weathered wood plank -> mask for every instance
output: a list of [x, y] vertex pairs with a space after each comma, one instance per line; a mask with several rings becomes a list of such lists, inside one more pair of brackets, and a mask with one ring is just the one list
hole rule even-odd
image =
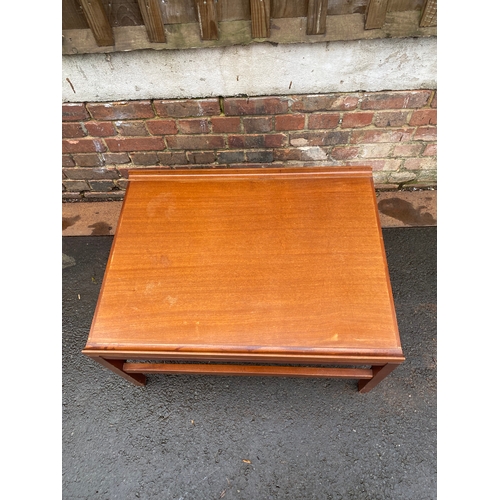
[[327, 14], [328, 0], [309, 0], [308, 4], [307, 25], [307, 35], [313, 35], [324, 34], [326, 31], [326, 18]]
[[158, 0], [138, 0], [141, 13], [148, 35], [150, 41], [154, 43], [164, 43], [166, 40], [163, 20], [161, 11], [159, 5]]
[[271, 18], [274, 19], [281, 18], [302, 17], [306, 17], [308, 10], [308, 0], [296, 0], [292, 1], [286, 0], [273, 0], [271, 3]]
[[200, 36], [202, 40], [216, 40], [219, 38], [218, 27], [218, 21], [215, 0], [196, 0], [196, 5], [198, 18], [200, 29]]
[[[90, 29], [63, 30], [62, 54], [95, 53], [102, 53], [149, 49], [179, 49], [240, 45], [261, 42], [251, 37], [251, 21], [242, 21], [219, 22], [219, 40], [200, 40], [198, 23], [177, 24], [165, 25], [167, 42], [162, 44], [151, 43], [148, 38], [145, 26], [134, 26], [113, 28], [115, 43], [114, 47], [98, 47]], [[408, 37], [428, 37], [437, 35], [437, 27], [419, 27], [421, 13], [417, 11], [388, 12], [384, 26], [380, 29], [364, 30], [364, 14], [353, 14], [338, 16], [326, 16], [326, 34], [319, 37], [311, 37], [306, 34], [307, 22], [306, 17], [273, 19], [273, 29], [268, 40], [275, 43], [311, 43], [329, 41]]]
[[423, 10], [422, 15], [420, 22], [420, 27], [426, 27], [437, 26], [437, 0], [426, 0]]
[[385, 21], [388, 4], [388, 0], [370, 0], [366, 17], [365, 25], [365, 29], [375, 29], [380, 28], [384, 25]]
[[164, 22], [166, 24], [183, 24], [197, 22], [196, 8], [194, 0], [187, 1], [185, 0], [170, 0], [161, 2], [160, 7], [162, 11]]
[[416, 10], [421, 11], [425, 0], [389, 0], [387, 11], [389, 12], [398, 11]]
[[270, 35], [270, 6], [271, 0], [250, 0], [252, 33], [252, 38], [268, 38]]
[[84, 14], [80, 3], [76, 0], [63, 0], [62, 5], [62, 30], [71, 29], [88, 29], [89, 27]]
[[143, 21], [137, 0], [106, 0], [103, 4], [104, 9], [109, 22], [112, 27], [123, 26], [133, 26], [144, 25]]
[[334, 15], [357, 14], [365, 14], [369, 0], [353, 0], [349, 1], [343, 0], [328, 0], [328, 6], [327, 15], [330, 16]]
[[114, 40], [112, 28], [106, 16], [104, 8], [101, 0], [82, 0], [82, 7], [86, 18], [98, 46], [110, 46], [114, 45]]
[[217, 5], [217, 9], [218, 17], [219, 21], [244, 20], [251, 20], [250, 7], [250, 2], [247, 0], [242, 1], [226, 0], [218, 0]]

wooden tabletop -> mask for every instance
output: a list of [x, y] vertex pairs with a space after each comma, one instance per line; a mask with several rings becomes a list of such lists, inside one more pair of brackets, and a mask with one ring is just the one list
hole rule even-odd
[[238, 353], [257, 355], [273, 354], [320, 356], [402, 356], [401, 349], [370, 167], [340, 168], [310, 168], [166, 171], [132, 171], [93, 322], [85, 350], [169, 352], [201, 354]]

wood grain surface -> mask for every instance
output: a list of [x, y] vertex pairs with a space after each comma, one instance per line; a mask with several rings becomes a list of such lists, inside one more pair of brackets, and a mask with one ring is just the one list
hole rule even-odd
[[129, 186], [123, 206], [86, 349], [87, 353], [118, 352], [180, 353], [187, 355], [235, 354], [255, 358], [276, 355], [285, 361], [297, 356], [343, 358], [357, 356], [403, 360], [370, 168], [351, 168], [305, 168], [188, 171], [131, 171]]

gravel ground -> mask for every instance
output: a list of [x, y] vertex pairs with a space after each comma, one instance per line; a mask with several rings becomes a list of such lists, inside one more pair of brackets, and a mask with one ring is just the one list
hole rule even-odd
[[63, 316], [62, 398], [63, 402], [62, 440], [62, 499], [157, 499], [187, 500], [210, 499], [288, 499], [423, 500], [436, 499], [436, 227], [387, 229], [383, 231], [403, 348], [407, 360], [369, 394], [358, 394], [354, 380], [280, 378], [150, 375], [144, 389], [134, 386], [81, 354], [88, 334], [112, 240], [111, 236], [63, 237]]

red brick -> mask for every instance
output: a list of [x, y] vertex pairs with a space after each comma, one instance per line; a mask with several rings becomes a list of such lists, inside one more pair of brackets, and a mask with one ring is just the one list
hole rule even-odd
[[188, 162], [192, 164], [205, 164], [214, 163], [216, 159], [216, 154], [212, 151], [207, 152], [187, 152], [186, 154]]
[[376, 143], [374, 144], [363, 144], [359, 146], [359, 154], [358, 152], [360, 158], [385, 158], [389, 156], [390, 152], [394, 145], [390, 143]]
[[148, 137], [146, 138], [112, 138], [106, 139], [106, 142], [110, 151], [115, 152], [149, 151], [160, 151], [165, 149], [164, 139], [157, 137]]
[[437, 139], [437, 129], [438, 128], [429, 126], [430, 127], [420, 127], [416, 129], [414, 137], [414, 140], [432, 141], [436, 141]]
[[353, 159], [357, 157], [358, 153], [358, 147], [333, 147], [330, 155], [333, 159], [340, 160]]
[[409, 124], [412, 126], [435, 125], [437, 124], [437, 109], [425, 109], [423, 110], [417, 110], [413, 112]]
[[292, 133], [290, 135], [290, 144], [295, 147], [312, 146], [325, 146], [341, 144], [348, 144], [350, 132], [346, 131], [329, 131], [327, 132], [314, 132]]
[[437, 154], [437, 145], [435, 142], [434, 144], [430, 144], [426, 145], [424, 152], [421, 154], [424, 156], [436, 156]]
[[269, 132], [273, 130], [273, 117], [252, 117], [250, 118], [242, 118], [243, 129], [245, 133], [251, 134]]
[[88, 133], [94, 136], [101, 137], [107, 137], [117, 135], [117, 133], [112, 123], [108, 122], [99, 122], [93, 121], [91, 122], [85, 122], [85, 128], [87, 129]]
[[355, 166], [371, 166], [374, 171], [388, 170], [393, 171], [398, 170], [401, 164], [401, 160], [397, 159], [363, 159], [359, 160], [345, 160], [345, 163], [342, 163], [342, 165]]
[[319, 113], [310, 115], [308, 119], [308, 129], [331, 129], [336, 128], [340, 120], [340, 114], [336, 113]]
[[64, 173], [65, 173], [68, 179], [78, 180], [103, 179], [114, 179], [118, 178], [118, 172], [114, 169], [107, 169], [102, 167], [100, 168], [70, 168], [64, 169]]
[[277, 97], [260, 97], [256, 98], [224, 98], [224, 111], [226, 115], [261, 115], [282, 114], [288, 112], [288, 102], [286, 99]]
[[282, 147], [286, 144], [287, 136], [283, 134], [264, 134], [260, 135], [234, 135], [228, 136], [228, 146], [232, 148], [271, 148]]
[[62, 195], [62, 199], [64, 203], [64, 201], [75, 200], [79, 200], [83, 197], [79, 194], [81, 193], [71, 192], [64, 192]]
[[130, 166], [132, 167], [119, 168], [117, 169], [121, 178], [128, 180], [129, 176], [129, 171], [131, 168], [135, 168], [135, 166]]
[[363, 98], [360, 107], [365, 110], [405, 109], [410, 108], [420, 108], [426, 105], [433, 92], [429, 90], [421, 90], [419, 91], [402, 91], [382, 93], [367, 93]]
[[88, 184], [87, 181], [83, 180], [67, 180], [63, 182], [63, 184], [67, 191], [74, 192], [78, 192], [85, 191], [90, 189]]
[[124, 102], [102, 103], [97, 103], [87, 104], [87, 109], [95, 120], [118, 120], [137, 119], [152, 118], [154, 114], [150, 101], [122, 101]]
[[436, 169], [436, 159], [431, 157], [425, 158], [410, 158], [406, 160], [404, 165], [406, 170], [432, 170]]
[[249, 151], [246, 153], [247, 161], [253, 163], [272, 163], [274, 159], [273, 150], [266, 150], [262, 151]]
[[396, 191], [399, 189], [399, 185], [397, 184], [387, 182], [386, 177], [387, 173], [383, 172], [377, 172], [377, 174], [381, 174], [380, 176], [375, 174], [374, 179], [374, 185], [375, 191], [383, 190], [386, 191], [390, 190], [392, 191]]
[[84, 104], [78, 103], [66, 103], [62, 105], [62, 121], [77, 121], [88, 120], [89, 116]]
[[178, 132], [176, 124], [174, 120], [151, 120], [146, 122], [146, 125], [151, 134], [156, 135], [174, 135]]
[[102, 155], [105, 162], [105, 164], [126, 164], [130, 162], [130, 158], [128, 154], [126, 153], [105, 153]]
[[158, 156], [156, 152], [146, 152], [144, 153], [131, 153], [130, 155], [132, 160], [135, 165], [146, 166], [153, 165], [157, 165], [159, 162]]
[[219, 164], [240, 163], [245, 161], [245, 153], [242, 151], [221, 151], [217, 153], [217, 160]]
[[76, 139], [72, 140], [68, 139], [62, 140], [62, 153], [74, 153], [97, 152], [104, 152], [106, 149], [104, 145], [101, 140], [97, 139]]
[[62, 126], [62, 137], [65, 138], [81, 138], [86, 136], [86, 135], [80, 123], [63, 123]]
[[302, 159], [302, 153], [300, 149], [294, 148], [285, 148], [281, 149], [274, 149], [274, 159], [280, 161], [298, 161]]
[[407, 123], [409, 112], [405, 111], [391, 111], [387, 112], [376, 112], [372, 123], [377, 127], [400, 127], [406, 125]]
[[269, 135], [264, 135], [264, 147], [268, 148], [272, 148], [283, 147], [287, 144], [288, 140], [288, 136], [284, 134], [267, 134]]
[[180, 133], [185, 134], [205, 134], [210, 132], [209, 124], [208, 119], [204, 118], [202, 119], [198, 119], [178, 120], [178, 128]]
[[332, 111], [353, 110], [358, 106], [359, 97], [351, 95], [306, 95], [304, 96], [293, 96], [291, 108], [292, 111], [306, 112], [323, 111]]
[[187, 164], [187, 160], [185, 152], [158, 152], [158, 157], [160, 165], [183, 165]]
[[324, 161], [329, 160], [329, 156], [328, 156], [330, 148], [326, 147], [310, 146], [312, 147], [303, 147], [299, 148], [301, 155], [300, 161]]
[[169, 136], [165, 138], [170, 149], [199, 150], [207, 150], [224, 148], [225, 144], [224, 137], [217, 135], [184, 136]]
[[214, 133], [235, 133], [240, 132], [240, 117], [212, 117], [211, 120], [212, 125], [212, 129]]
[[75, 165], [73, 160], [71, 156], [69, 155], [64, 155], [63, 153], [62, 158], [62, 167], [71, 167]]
[[261, 168], [286, 168], [286, 165], [282, 164], [283, 163], [273, 162], [272, 164], [252, 163], [247, 162], [249, 163], [245, 163], [239, 164], [237, 163], [228, 165], [228, 168], [232, 169], [236, 169]]
[[437, 108], [437, 90], [436, 90], [432, 99], [431, 104], [430, 103], [431, 108]]
[[394, 130], [388, 129], [390, 130], [377, 130], [355, 131], [352, 132], [351, 139], [351, 144], [366, 143], [372, 143], [389, 142], [394, 143], [406, 141], [410, 141], [413, 129], [405, 130], [407, 129], [400, 129]]
[[103, 200], [107, 201], [118, 200], [123, 200], [124, 196], [124, 191], [99, 192], [94, 192], [88, 191], [84, 193], [84, 199], [95, 200]]
[[121, 135], [126, 136], [148, 136], [149, 134], [143, 121], [116, 121], [115, 124], [116, 128]]
[[296, 130], [300, 130], [304, 129], [305, 123], [305, 115], [301, 114], [287, 114], [285, 115], [277, 115], [275, 118], [275, 130], [277, 131]]
[[104, 192], [108, 192], [112, 190], [115, 186], [114, 182], [111, 180], [100, 180], [96, 181], [90, 180], [89, 183], [91, 190], [95, 191]]
[[83, 167], [93, 167], [102, 166], [104, 163], [103, 159], [97, 154], [94, 153], [90, 154], [74, 154], [73, 159], [78, 166]]
[[341, 128], [359, 128], [367, 126], [371, 124], [373, 116], [373, 113], [365, 113], [360, 112], [356, 113], [344, 113], [342, 120]]
[[412, 157], [419, 156], [423, 148], [423, 144], [416, 143], [414, 144], [397, 144], [394, 149], [393, 154], [394, 157]]
[[186, 100], [157, 100], [153, 102], [153, 104], [159, 117], [172, 117], [176, 118], [205, 116], [214, 115], [220, 115], [220, 107], [218, 99], [190, 99]]
[[229, 135], [228, 138], [228, 147], [233, 148], [260, 148], [264, 147], [264, 135]]

